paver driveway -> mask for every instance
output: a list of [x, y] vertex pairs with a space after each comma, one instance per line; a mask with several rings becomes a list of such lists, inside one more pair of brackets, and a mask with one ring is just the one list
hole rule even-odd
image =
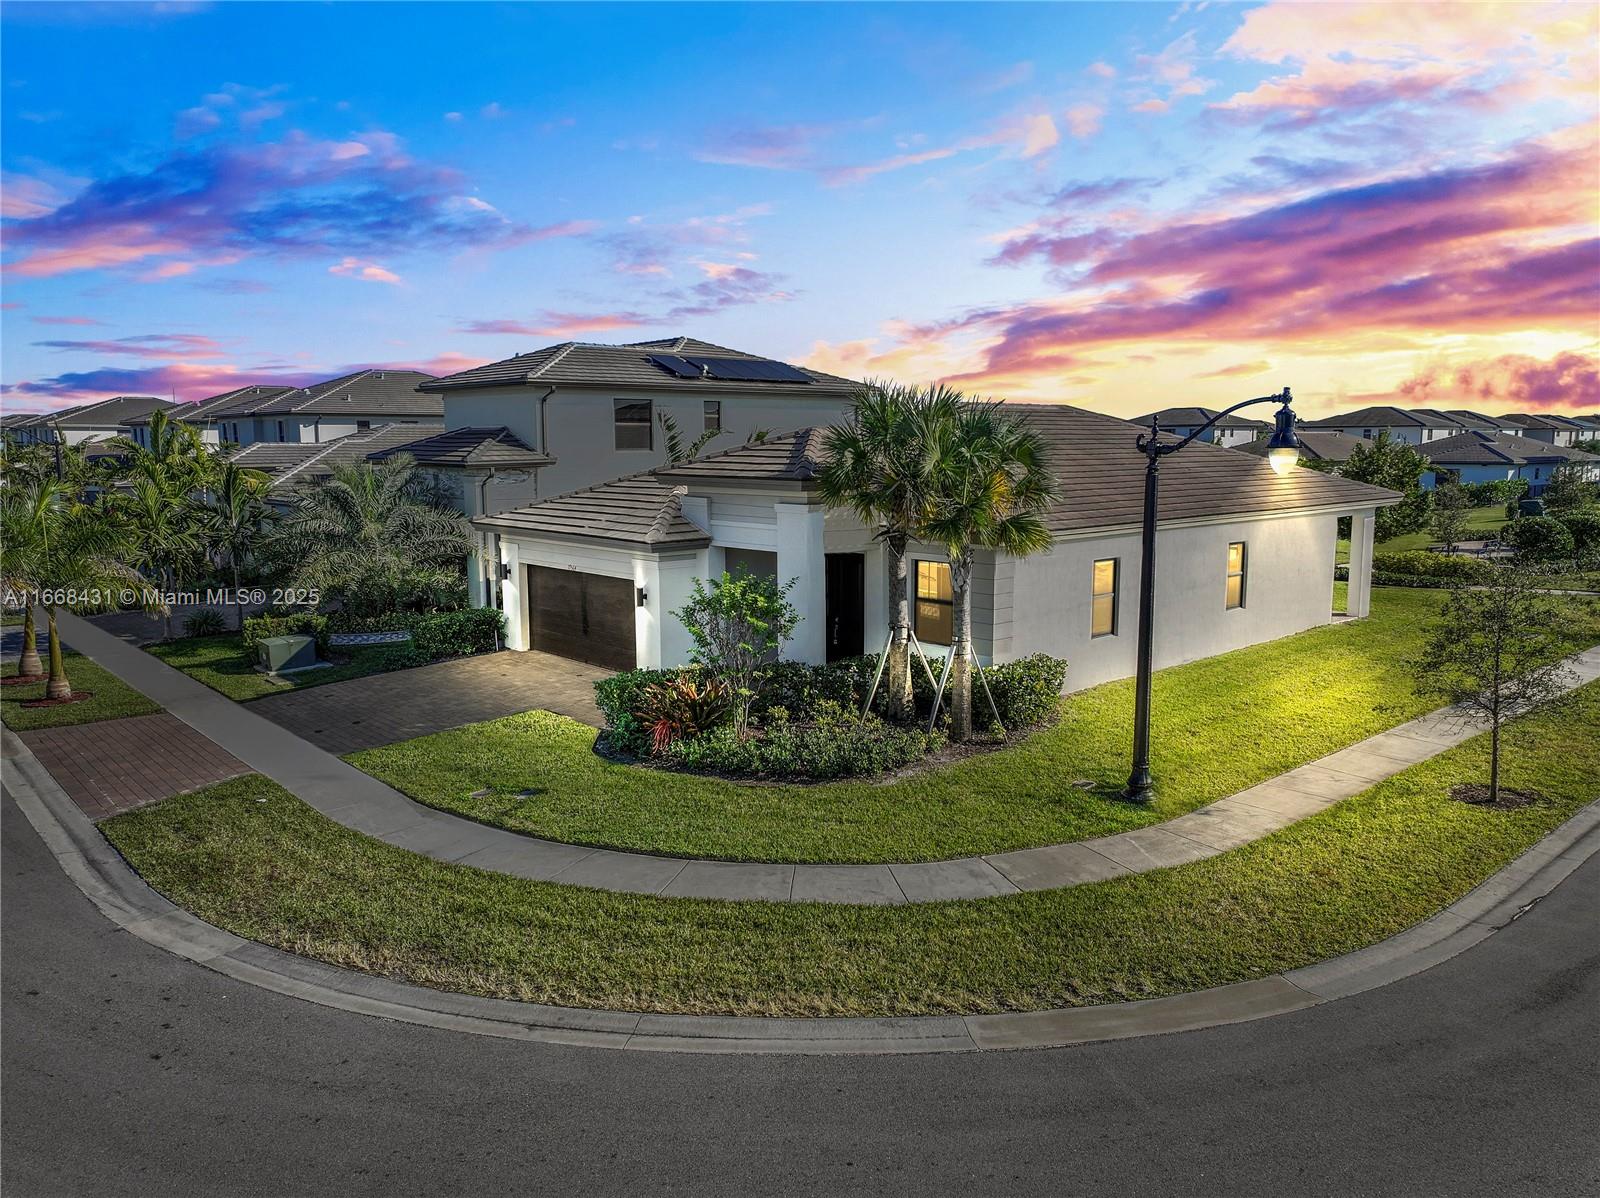
[[408, 739], [467, 724], [541, 708], [599, 727], [603, 721], [594, 703], [593, 682], [610, 675], [611, 671], [536, 651], [503, 651], [266, 697], [248, 704], [249, 709], [328, 751], [343, 754]]

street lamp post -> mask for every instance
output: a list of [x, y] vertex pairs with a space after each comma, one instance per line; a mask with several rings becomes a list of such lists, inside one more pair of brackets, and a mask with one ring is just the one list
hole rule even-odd
[[1266, 403], [1279, 403], [1274, 430], [1268, 442], [1268, 460], [1276, 474], [1283, 475], [1296, 466], [1300, 444], [1295, 434], [1290, 389], [1286, 386], [1281, 393], [1245, 400], [1221, 412], [1177, 442], [1161, 441], [1159, 423], [1153, 416], [1149, 433], [1137, 436], [1134, 447], [1146, 457], [1143, 514], [1133, 762], [1124, 797], [1143, 804], [1154, 798], [1149, 749], [1152, 682], [1156, 547], [1160, 460], [1186, 447], [1224, 417], [1249, 406]]

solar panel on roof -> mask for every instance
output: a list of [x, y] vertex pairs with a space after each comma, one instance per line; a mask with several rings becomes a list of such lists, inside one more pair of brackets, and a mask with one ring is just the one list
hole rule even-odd
[[792, 366], [771, 360], [704, 357], [692, 357], [685, 360], [697, 367], [702, 367], [711, 378], [728, 381], [753, 381], [798, 383], [809, 384], [811, 380], [807, 375]]
[[670, 354], [649, 355], [650, 360], [678, 377], [686, 379], [698, 379], [702, 377], [702, 373], [698, 366], [679, 356]]

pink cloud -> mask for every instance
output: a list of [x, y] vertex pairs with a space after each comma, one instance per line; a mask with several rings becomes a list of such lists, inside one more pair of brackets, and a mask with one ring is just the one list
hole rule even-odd
[[328, 273], [345, 277], [349, 277], [398, 286], [402, 281], [399, 275], [375, 263], [351, 257], [346, 257], [328, 268]]
[[34, 316], [30, 318], [34, 323], [46, 325], [77, 326], [103, 326], [106, 322], [97, 319], [84, 316]]
[[197, 334], [149, 334], [109, 340], [49, 340], [32, 342], [34, 346], [64, 351], [105, 355], [117, 355], [176, 361], [190, 359], [216, 358], [225, 352], [220, 343], [209, 337]]
[[1099, 105], [1090, 103], [1080, 103], [1067, 108], [1064, 116], [1069, 132], [1076, 138], [1087, 139], [1099, 132], [1105, 109]]
[[1216, 378], [1245, 377], [1263, 373], [1271, 369], [1271, 363], [1264, 361], [1253, 361], [1234, 365], [1197, 375], [1198, 378]]
[[1492, 359], [1428, 368], [1397, 386], [1392, 398], [1398, 402], [1422, 407], [1487, 405], [1497, 411], [1529, 408], [1577, 412], [1600, 408], [1600, 360], [1582, 353], [1564, 352], [1546, 361], [1523, 355], [1505, 355]]
[[473, 334], [554, 337], [567, 337], [578, 334], [601, 332], [636, 326], [646, 323], [646, 317], [633, 312], [583, 314], [577, 313], [547, 312], [536, 322], [522, 322], [511, 320], [481, 320], [464, 322], [458, 326], [460, 331]]

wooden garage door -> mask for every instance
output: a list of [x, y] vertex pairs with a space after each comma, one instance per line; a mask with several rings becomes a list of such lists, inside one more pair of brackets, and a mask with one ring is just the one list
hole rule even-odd
[[634, 588], [631, 581], [580, 572], [533, 566], [529, 568], [529, 623], [531, 647], [545, 652], [619, 670], [634, 669], [636, 660]]

